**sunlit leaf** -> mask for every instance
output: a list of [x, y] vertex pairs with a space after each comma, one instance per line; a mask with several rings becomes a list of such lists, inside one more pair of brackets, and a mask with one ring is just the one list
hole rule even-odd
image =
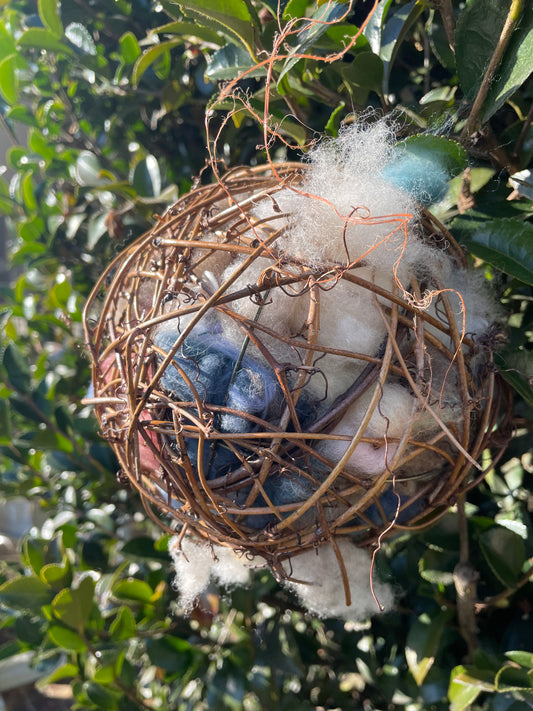
[[46, 29], [42, 28], [29, 28], [22, 33], [17, 42], [19, 47], [28, 47], [58, 53], [59, 55], [74, 56], [74, 51], [69, 47], [58, 39], [53, 33]]
[[433, 619], [426, 614], [421, 616], [412, 624], [406, 641], [405, 654], [409, 669], [419, 687], [434, 663], [436, 654], [438, 650], [443, 630], [446, 623], [451, 616], [448, 611], [437, 613]]
[[65, 35], [69, 41], [83, 53], [93, 56], [97, 54], [95, 43], [92, 36], [85, 26], [77, 22], [71, 22], [65, 29]]
[[46, 28], [55, 36], [59, 39], [63, 34], [63, 25], [60, 16], [60, 4], [58, 0], [38, 0], [38, 8], [39, 14]]
[[0, 603], [8, 607], [23, 610], [30, 610], [38, 612], [41, 606], [47, 604], [51, 598], [51, 590], [46, 584], [34, 576], [19, 576], [8, 581], [0, 586]]
[[8, 104], [13, 104], [17, 101], [18, 89], [18, 83], [16, 71], [16, 67], [17, 63], [15, 54], [3, 58], [0, 62], [0, 93]]

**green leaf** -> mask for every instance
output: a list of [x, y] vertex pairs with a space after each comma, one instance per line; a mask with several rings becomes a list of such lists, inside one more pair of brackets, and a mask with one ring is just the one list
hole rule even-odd
[[456, 45], [456, 61], [460, 86], [468, 99], [474, 100], [503, 28], [509, 9], [509, 2], [501, 2], [501, 0], [470, 0], [458, 16], [455, 35]]
[[62, 564], [55, 564], [51, 563], [43, 566], [40, 571], [39, 575], [42, 581], [46, 583], [51, 588], [57, 591], [62, 589], [71, 585], [73, 576], [72, 567], [68, 558], [65, 556]]
[[63, 34], [63, 25], [60, 16], [60, 3], [56, 0], [38, 0], [38, 11], [42, 21], [46, 28], [55, 36], [59, 39]]
[[53, 643], [63, 649], [79, 653], [85, 651], [86, 647], [86, 644], [82, 637], [76, 632], [71, 629], [57, 625], [51, 625], [48, 630], [48, 634]]
[[450, 616], [449, 611], [439, 612], [433, 619], [426, 614], [421, 615], [412, 625], [408, 633], [405, 650], [405, 655], [409, 669], [418, 686], [421, 686], [435, 659], [444, 627]]
[[345, 5], [335, 2], [331, 2], [325, 7], [318, 7], [313, 14], [309, 21], [303, 27], [297, 35], [298, 39], [298, 43], [289, 53], [285, 61], [283, 68], [278, 77], [278, 84], [282, 81], [284, 77], [299, 60], [301, 55], [305, 54], [320, 37], [327, 31], [331, 24], [346, 14], [347, 9]]
[[133, 171], [131, 178], [131, 182], [137, 193], [144, 197], [155, 197], [160, 195], [161, 191], [161, 176], [159, 166], [157, 159], [154, 155], [149, 155], [137, 163]]
[[381, 35], [380, 49], [379, 55], [383, 61], [384, 67], [383, 85], [382, 88], [385, 95], [388, 91], [390, 73], [400, 46], [413, 25], [421, 14], [425, 8], [425, 4], [419, 0], [410, 0], [412, 1], [394, 11], [387, 21]]
[[[104, 176], [103, 170], [99, 160], [95, 154], [87, 150], [81, 152], [77, 158], [74, 170], [75, 174], [75, 178], [79, 185], [83, 187], [100, 187], [106, 185], [110, 182], [108, 178]], [[84, 214], [83, 219], [86, 219]]]
[[410, 153], [423, 158], [430, 158], [444, 167], [448, 173], [454, 175], [462, 171], [466, 168], [468, 161], [468, 156], [466, 151], [458, 142], [438, 136], [434, 136], [427, 134], [417, 134], [406, 139], [398, 145], [403, 147]]
[[38, 689], [42, 689], [51, 684], [65, 679], [76, 678], [80, 671], [78, 666], [70, 663], [65, 663], [58, 667], [49, 674], [39, 680], [36, 685]]
[[471, 665], [467, 667], [460, 665], [452, 669], [450, 684], [448, 692], [448, 698], [450, 702], [450, 711], [464, 711], [471, 708], [473, 701], [483, 692], [493, 692], [495, 687], [493, 682], [494, 674], [494, 670], [477, 668]]
[[521, 572], [525, 557], [525, 549], [523, 540], [517, 535], [508, 529], [500, 526], [494, 526], [481, 534], [479, 538], [480, 547], [484, 557], [491, 570], [501, 583], [507, 587], [514, 587]]
[[464, 233], [462, 240], [475, 255], [513, 277], [533, 286], [533, 225], [517, 219], [498, 218], [482, 223], [471, 234]]
[[497, 691], [504, 693], [515, 691], [529, 690], [533, 689], [533, 679], [531, 674], [525, 669], [514, 664], [508, 664], [500, 669], [495, 678], [495, 683]]
[[41, 607], [49, 602], [51, 598], [51, 592], [48, 586], [36, 577], [37, 576], [20, 576], [4, 583], [0, 588], [0, 604], [19, 610], [25, 610], [40, 611]]
[[22, 193], [24, 204], [28, 211], [35, 211], [38, 206], [33, 188], [33, 177], [31, 173], [27, 173], [22, 179], [21, 185], [22, 189]]
[[130, 579], [119, 581], [113, 588], [113, 594], [118, 598], [136, 601], [148, 604], [152, 602], [153, 591], [149, 584], [142, 580], [131, 578]]
[[365, 51], [356, 54], [351, 64], [341, 66], [341, 73], [344, 79], [350, 83], [359, 87], [373, 90], [379, 92], [382, 84], [384, 73], [384, 69], [383, 62], [380, 57], [372, 52]]
[[20, 47], [28, 47], [53, 52], [71, 57], [74, 57], [74, 51], [69, 47], [55, 37], [49, 30], [42, 28], [29, 28], [22, 33], [18, 40], [17, 45]]
[[141, 49], [135, 35], [130, 31], [126, 32], [120, 37], [119, 42], [120, 53], [122, 61], [127, 64], [133, 64], [141, 54]]
[[132, 74], [132, 83], [134, 87], [138, 86], [140, 80], [145, 71], [157, 60], [164, 54], [168, 52], [175, 47], [184, 44], [181, 38], [158, 43], [144, 52], [137, 60], [134, 66]]
[[95, 584], [91, 577], [85, 576], [80, 582], [77, 588], [70, 588], [61, 590], [56, 596], [52, 602], [52, 609], [57, 618], [63, 623], [76, 630], [81, 633], [89, 618], [93, 605]]
[[520, 396], [533, 408], [533, 353], [530, 351], [518, 351], [506, 349], [506, 350], [494, 353], [495, 366], [496, 365], [502, 378], [513, 387]]
[[97, 54], [96, 46], [92, 36], [85, 26], [77, 22], [71, 22], [65, 29], [65, 35], [69, 41], [83, 53], [93, 56]]
[[190, 643], [183, 639], [169, 635], [163, 636], [165, 637], [148, 639], [146, 645], [146, 650], [152, 664], [163, 669], [168, 672], [173, 673], [178, 673], [185, 670], [189, 665], [192, 655], [193, 649]]
[[523, 14], [506, 50], [501, 63], [495, 75], [485, 101], [482, 116], [483, 121], [486, 122], [504, 103], [526, 81], [533, 71], [533, 64], [531, 60], [533, 53], [533, 7], [532, 3], [526, 3]]
[[109, 629], [112, 640], [117, 641], [130, 639], [136, 635], [136, 626], [135, 619], [131, 611], [128, 607], [124, 606], [120, 608], [116, 617], [111, 624]]
[[223, 36], [219, 33], [194, 23], [179, 21], [174, 21], [149, 31], [149, 35], [158, 34], [174, 34], [179, 36], [188, 42], [195, 44], [206, 42], [215, 45], [222, 45], [224, 42]]
[[5, 349], [2, 359], [3, 365], [7, 372], [7, 378], [11, 387], [19, 393], [26, 394], [30, 392], [31, 384], [31, 380], [29, 367], [20, 349], [13, 343], [9, 343]]
[[11, 427], [11, 414], [9, 400], [6, 398], [0, 398], [0, 444], [10, 445], [12, 440]]
[[364, 29], [363, 34], [367, 39], [373, 52], [379, 56], [381, 52], [382, 36], [382, 28], [389, 9], [392, 3], [392, 0], [380, 0], [376, 9], [372, 14]]
[[215, 31], [220, 32], [243, 45], [247, 49], [251, 56], [255, 58], [255, 49], [256, 37], [259, 27], [255, 13], [252, 9], [251, 3], [241, 0], [178, 0], [178, 4], [186, 16], [190, 17], [203, 26]]
[[[229, 80], [237, 77], [253, 67], [255, 63], [246, 49], [228, 42], [228, 44], [215, 52], [210, 59], [205, 74], [208, 79], [215, 80]], [[260, 68], [247, 72], [246, 77], [266, 76], [266, 67], [258, 67]]]
[[24, 540], [23, 547], [23, 559], [26, 565], [32, 568], [33, 572], [38, 576], [41, 569], [45, 561], [45, 543], [40, 540], [28, 537]]
[[511, 660], [511, 661], [529, 669], [533, 669], [533, 653], [525, 651], [509, 651], [504, 654]]
[[161, 549], [156, 548], [157, 541], [149, 537], [144, 536], [140, 536], [132, 539], [125, 544], [121, 549], [121, 554], [132, 557], [150, 560], [168, 561], [169, 557], [166, 545]]
[[16, 55], [13, 54], [3, 58], [0, 62], [0, 93], [8, 104], [12, 104], [16, 103], [18, 95], [18, 82], [16, 70], [17, 60]]

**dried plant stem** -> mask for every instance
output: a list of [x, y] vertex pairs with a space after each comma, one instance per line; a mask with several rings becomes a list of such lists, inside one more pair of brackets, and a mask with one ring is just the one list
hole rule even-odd
[[463, 139], [468, 137], [474, 133], [476, 124], [484, 102], [487, 96], [492, 80], [510, 40], [516, 25], [525, 6], [525, 0], [512, 0], [510, 8], [502, 31], [482, 81], [462, 134]]

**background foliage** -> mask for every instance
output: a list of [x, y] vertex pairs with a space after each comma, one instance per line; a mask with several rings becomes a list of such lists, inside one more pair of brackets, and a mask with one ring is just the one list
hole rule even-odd
[[[0, 306], [0, 537], [0, 689], [15, 661], [29, 652], [42, 686], [61, 680], [73, 684], [73, 709], [286, 709], [515, 711], [533, 706], [532, 490], [531, 424], [533, 239], [531, 166], [533, 157], [532, 99], [533, 7], [524, 1], [388, 0], [353, 2], [282, 1], [278, 19], [274, 0], [70, 0], [4, 0], [0, 2], [0, 119], [10, 143], [0, 184], [0, 205], [8, 237], [10, 279], [2, 287]], [[190, 188], [211, 154], [228, 165], [265, 161], [263, 122], [271, 129], [269, 148], [272, 158], [297, 157], [299, 148], [321, 133], [335, 135], [342, 122], [368, 106], [400, 116], [405, 135], [429, 131], [461, 141], [469, 156], [469, 173], [455, 177], [438, 213], [498, 291], [508, 315], [508, 340], [498, 357], [498, 367], [514, 389], [515, 434], [508, 451], [466, 503], [467, 525], [456, 508], [431, 529], [390, 539], [379, 554], [380, 566], [398, 590], [398, 609], [360, 626], [311, 618], [263, 571], [252, 589], [209, 593], [191, 617], [182, 616], [172, 584], [165, 538], [145, 519], [135, 496], [117, 484], [115, 460], [100, 438], [89, 408], [81, 405], [90, 378], [80, 325], [83, 303], [104, 264], [153, 223], [153, 215]], [[453, 575], [460, 560], [477, 573], [476, 634], [464, 622], [475, 603], [457, 593]], [[349, 46], [335, 62], [323, 59]], [[328, 24], [295, 20], [304, 17], [327, 20]], [[264, 63], [275, 46], [279, 56]], [[482, 82], [488, 68], [493, 81]]]

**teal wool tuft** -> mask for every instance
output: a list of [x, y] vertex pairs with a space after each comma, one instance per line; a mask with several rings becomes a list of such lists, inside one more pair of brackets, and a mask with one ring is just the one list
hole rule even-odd
[[428, 155], [418, 155], [412, 152], [401, 151], [396, 159], [392, 160], [385, 168], [382, 174], [387, 181], [404, 190], [421, 205], [426, 206], [433, 204], [443, 199], [448, 189], [448, 182], [449, 176], [447, 171], [441, 163]]

